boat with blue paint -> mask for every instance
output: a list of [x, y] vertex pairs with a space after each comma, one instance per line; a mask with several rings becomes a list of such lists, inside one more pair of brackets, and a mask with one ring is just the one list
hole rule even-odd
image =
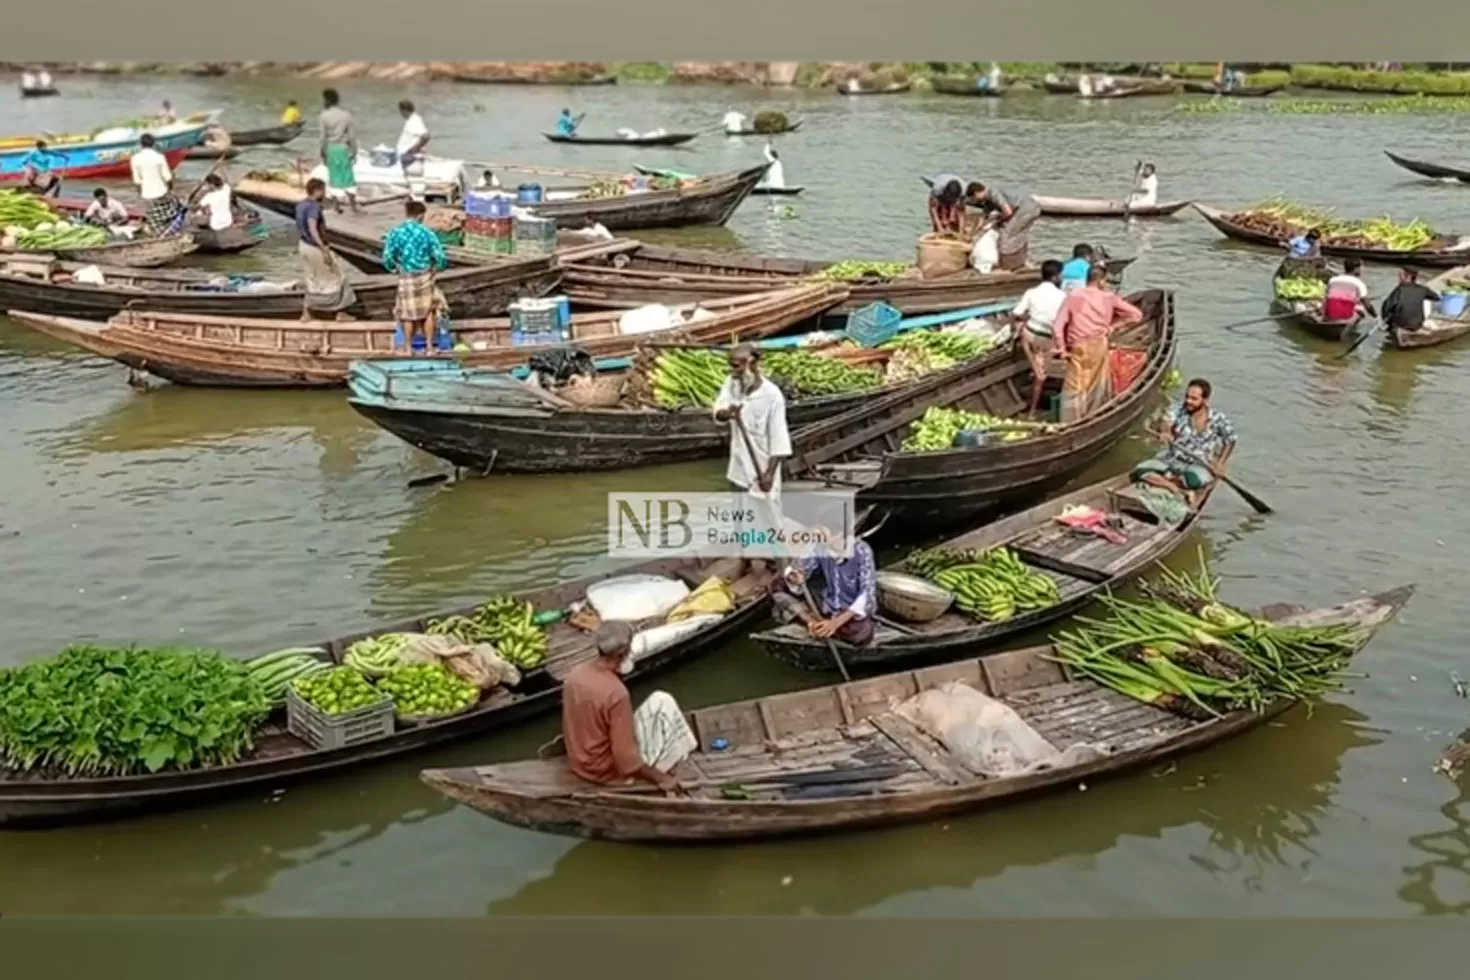
[[129, 176], [131, 156], [139, 149], [138, 138], [147, 131], [156, 139], [155, 148], [164, 155], [171, 168], [176, 167], [184, 160], [190, 150], [201, 143], [205, 132], [218, 118], [220, 111], [194, 114], [185, 120], [144, 130], [134, 127], [117, 127], [101, 131], [94, 135], [74, 135], [54, 137], [38, 136], [17, 137], [0, 140], [0, 184], [23, 181], [25, 177], [25, 160], [38, 140], [45, 140], [48, 152], [62, 158], [62, 164], [52, 169], [65, 181]]

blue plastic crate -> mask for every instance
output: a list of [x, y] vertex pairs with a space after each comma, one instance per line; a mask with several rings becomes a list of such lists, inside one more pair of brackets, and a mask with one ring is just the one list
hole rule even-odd
[[903, 319], [902, 313], [894, 307], [880, 301], [855, 311], [850, 315], [845, 332], [847, 337], [862, 346], [870, 348], [878, 346], [895, 336]]

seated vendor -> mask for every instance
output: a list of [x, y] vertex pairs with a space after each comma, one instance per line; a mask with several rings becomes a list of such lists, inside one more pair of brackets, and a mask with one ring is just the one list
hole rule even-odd
[[[853, 539], [849, 557], [838, 557], [844, 549], [842, 535], [829, 530], [827, 543], [821, 556], [793, 561], [784, 572], [783, 579], [772, 585], [777, 619], [786, 623], [800, 620], [812, 637], [823, 640], [833, 637], [859, 647], [872, 643], [876, 629], [877, 602], [875, 558], [871, 546], [861, 539]], [[820, 590], [804, 591], [803, 587], [813, 573], [820, 573]], [[805, 600], [809, 593], [817, 607], [815, 611]]]
[[1192, 509], [1197, 503], [1197, 494], [1224, 474], [1226, 465], [1236, 446], [1236, 435], [1232, 422], [1209, 406], [1212, 388], [1206, 379], [1189, 380], [1181, 403], [1169, 414], [1157, 435], [1167, 446], [1163, 455], [1138, 464], [1131, 473], [1134, 482], [1170, 490], [1182, 495]]

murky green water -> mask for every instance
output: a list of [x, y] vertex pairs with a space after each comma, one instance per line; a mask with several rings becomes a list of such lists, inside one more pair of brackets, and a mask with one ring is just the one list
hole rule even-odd
[[[1371, 346], [1342, 361], [1331, 346], [1268, 324], [1221, 330], [1262, 311], [1272, 256], [1227, 245], [1197, 217], [1157, 222], [1042, 225], [1036, 252], [1059, 251], [1084, 238], [1140, 255], [1130, 281], [1178, 288], [1183, 370], [1208, 377], [1245, 438], [1233, 472], [1279, 511], [1261, 521], [1227, 493], [1218, 496], [1200, 534], [1237, 602], [1331, 602], [1366, 588], [1417, 582], [1421, 591], [1400, 621], [1374, 644], [1351, 694], [1170, 769], [966, 819], [881, 833], [726, 849], [664, 850], [579, 842], [514, 830], [447, 803], [415, 780], [421, 766], [525, 756], [556, 729], [553, 721], [264, 798], [98, 827], [0, 836], [0, 913], [790, 913], [907, 915], [1168, 913], [1441, 914], [1470, 908], [1470, 810], [1461, 791], [1428, 770], [1470, 714], [1450, 689], [1465, 619], [1464, 393], [1470, 346], [1382, 356]], [[607, 490], [715, 484], [719, 464], [560, 480], [512, 477], [413, 491], [405, 484], [437, 466], [355, 416], [337, 394], [130, 390], [121, 367], [75, 353], [0, 318], [0, 525], [2, 664], [47, 654], [72, 639], [207, 642], [245, 653], [598, 568]], [[787, 254], [907, 256], [924, 217], [920, 172], [989, 175], [1052, 194], [1121, 195], [1140, 156], [1158, 161], [1165, 196], [1241, 205], [1277, 193], [1359, 214], [1419, 215], [1441, 228], [1470, 233], [1470, 188], [1420, 183], [1382, 158], [1382, 147], [1463, 161], [1470, 121], [1448, 117], [1182, 117], [1167, 99], [1088, 105], [1065, 99], [838, 98], [827, 94], [632, 87], [580, 91], [343, 84], [367, 142], [394, 141], [398, 97], [418, 100], [442, 154], [601, 169], [638, 163], [707, 171], [733, 169], [758, 157], [759, 145], [704, 135], [689, 151], [559, 148], [539, 139], [563, 105], [589, 112], [584, 129], [711, 128], [731, 105], [777, 104], [808, 122], [780, 143], [788, 182], [809, 188], [796, 202], [747, 202], [726, 230], [674, 236]], [[314, 106], [316, 86], [284, 82], [67, 80], [66, 98], [0, 108], [0, 133], [89, 128], [169, 99], [182, 109], [220, 105], [238, 127], [268, 123], [288, 96]], [[689, 707], [813, 683], [742, 642], [659, 681]], [[237, 262], [261, 267], [286, 260], [288, 236]], [[289, 156], [267, 148], [236, 162], [234, 173]], [[1115, 472], [1143, 447], [1133, 444], [1094, 472]], [[1393, 272], [1374, 268], [1368, 282], [1386, 291]]]

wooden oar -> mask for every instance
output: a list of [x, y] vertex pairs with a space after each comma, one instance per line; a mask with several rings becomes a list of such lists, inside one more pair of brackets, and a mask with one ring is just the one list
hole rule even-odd
[[1381, 318], [1377, 318], [1374, 322], [1372, 326], [1355, 340], [1348, 348], [1338, 355], [1336, 359], [1344, 359], [1350, 355], [1370, 337], [1376, 333], [1378, 329], [1382, 324]]
[[1280, 319], [1289, 318], [1298, 314], [1292, 312], [1283, 313], [1269, 314], [1225, 325], [1222, 329], [1229, 331], [1245, 326]]
[[1134, 175], [1129, 194], [1124, 200], [1124, 204], [1122, 214], [1122, 218], [1126, 224], [1130, 216], [1130, 209], [1132, 197], [1136, 194], [1138, 187], [1141, 173], [1143, 166], [1143, 161], [1139, 159], [1136, 163]]
[[[1241, 486], [1227, 475], [1221, 474], [1218, 478], [1228, 485], [1250, 506], [1259, 514], [1266, 515], [1274, 513], [1273, 509], [1262, 500]], [[1188, 462], [1209, 469], [1209, 465], [1193, 455], [1181, 450], [1175, 451]]]

